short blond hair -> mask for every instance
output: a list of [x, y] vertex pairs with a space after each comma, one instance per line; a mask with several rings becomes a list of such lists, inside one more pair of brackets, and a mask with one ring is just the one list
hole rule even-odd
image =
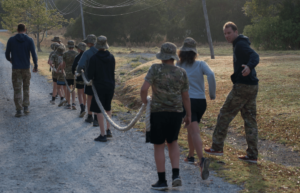
[[230, 21], [226, 23], [225, 23], [223, 27], [223, 30], [227, 29], [225, 28], [230, 28], [231, 27], [233, 31], [237, 31], [238, 29], [235, 23]]

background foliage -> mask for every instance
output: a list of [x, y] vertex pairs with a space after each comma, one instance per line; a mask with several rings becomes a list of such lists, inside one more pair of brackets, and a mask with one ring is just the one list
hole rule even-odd
[[245, 35], [249, 36], [254, 44], [256, 48], [271, 49], [300, 49], [300, 0], [252, 0], [245, 3], [244, 9], [246, 14], [252, 18], [253, 24], [246, 26], [244, 31]]

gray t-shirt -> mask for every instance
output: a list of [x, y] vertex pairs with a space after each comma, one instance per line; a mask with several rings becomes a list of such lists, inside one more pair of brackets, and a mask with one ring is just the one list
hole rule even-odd
[[196, 61], [191, 65], [186, 65], [186, 63], [181, 64], [177, 63], [177, 67], [178, 66], [182, 68], [186, 71], [189, 81], [189, 85], [190, 89], [189, 90], [189, 94], [190, 98], [197, 99], [206, 99], [205, 95], [205, 91], [204, 76], [202, 75], [207, 75], [207, 78], [209, 86], [209, 94], [211, 99], [215, 99], [216, 95], [216, 83], [214, 73], [204, 61]]

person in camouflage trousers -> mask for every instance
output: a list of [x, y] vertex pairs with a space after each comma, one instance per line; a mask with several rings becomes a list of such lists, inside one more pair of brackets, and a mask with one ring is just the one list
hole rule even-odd
[[258, 91], [258, 80], [256, 76], [255, 68], [259, 62], [259, 56], [250, 46], [250, 42], [247, 37], [238, 34], [237, 27], [233, 22], [229, 22], [224, 25], [223, 30], [227, 41], [233, 44], [234, 56], [234, 74], [230, 77], [233, 83], [233, 87], [221, 109], [217, 120], [217, 124], [213, 134], [213, 143], [211, 148], [205, 148], [205, 152], [209, 154], [219, 156], [223, 155], [224, 142], [228, 131], [228, 127], [230, 123], [240, 111], [244, 122], [247, 145], [248, 143], [247, 156], [239, 156], [239, 159], [251, 163], [257, 163], [258, 151], [257, 147], [258, 141], [258, 129], [256, 119], [256, 99]]
[[150, 141], [154, 146], [154, 155], [156, 163], [158, 178], [157, 183], [153, 184], [151, 188], [157, 190], [167, 190], [168, 188], [165, 171], [165, 155], [164, 150], [166, 141], [169, 151], [169, 156], [171, 160], [172, 170], [172, 187], [182, 186], [182, 182], [179, 173], [179, 159], [180, 155], [179, 148], [177, 141], [182, 122], [183, 104], [186, 111], [186, 115], [183, 121], [186, 123], [186, 127], [191, 123], [191, 111], [189, 95], [189, 84], [187, 75], [185, 69], [175, 66], [174, 61], [179, 59], [176, 53], [177, 48], [175, 44], [166, 42], [162, 45], [160, 53], [156, 55], [157, 59], [163, 60], [161, 64], [153, 64], [146, 75], [144, 83], [141, 89], [141, 99], [144, 104], [147, 104], [148, 89], [152, 86], [152, 96], [150, 122], [151, 123], [150, 136]]
[[[14, 102], [16, 107], [16, 111], [15, 117], [22, 117], [22, 109], [24, 109], [24, 114], [29, 114], [29, 109], [30, 101], [29, 99], [31, 74], [30, 69], [30, 52], [33, 59], [34, 64], [33, 73], [38, 71], [37, 57], [34, 43], [32, 39], [26, 35], [26, 26], [23, 24], [18, 24], [18, 34], [12, 37], [8, 40], [5, 54], [6, 58], [12, 65], [12, 81], [14, 92]], [[23, 93], [21, 92], [23, 88]]]
[[[67, 46], [69, 49], [69, 51], [65, 52], [63, 55], [63, 65], [58, 69], [61, 69], [65, 71], [67, 84], [69, 85], [70, 89], [73, 89], [74, 83], [74, 76], [72, 72], [72, 66], [75, 59], [75, 58], [78, 54], [79, 53], [74, 50], [75, 44], [76, 43], [72, 40], [69, 40]], [[66, 98], [67, 102], [66, 109], [71, 109], [70, 98], [70, 94], [69, 90], [66, 90]], [[75, 110], [76, 110], [75, 97], [75, 93], [73, 90], [72, 95], [72, 109]]]
[[51, 104], [55, 104], [55, 97], [57, 93], [56, 93], [58, 90], [58, 93], [61, 98], [61, 100], [58, 106], [63, 106], [66, 102], [64, 96], [66, 92], [66, 90], [64, 78], [62, 70], [59, 69], [60, 64], [64, 63], [63, 62], [63, 54], [65, 50], [63, 46], [59, 45], [55, 52], [55, 53], [52, 54], [50, 61], [54, 69], [55, 67], [56, 71], [57, 72], [53, 72], [55, 77], [57, 78], [57, 83], [56, 81], [57, 87], [57, 89], [54, 89], [53, 92], [52, 99], [50, 102]]

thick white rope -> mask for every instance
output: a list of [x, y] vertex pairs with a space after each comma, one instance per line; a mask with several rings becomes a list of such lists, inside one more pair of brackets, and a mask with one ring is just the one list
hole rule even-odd
[[[92, 80], [91, 80], [88, 82], [84, 74], [83, 69], [81, 75], [82, 76], [84, 83], [85, 84], [89, 86], [90, 84], [92, 87], [92, 88], [96, 102], [100, 109], [105, 119], [116, 129], [120, 131], [127, 131], [131, 129], [141, 117], [144, 111], [146, 110], [146, 116], [145, 120], [146, 124], [146, 131], [150, 131], [150, 117], [151, 111], [150, 107], [151, 103], [151, 98], [149, 95], [147, 98], [147, 105], [143, 104], [134, 118], [127, 126], [122, 127], [116, 124], [109, 116], [106, 112], [100, 100], [99, 99], [95, 86], [92, 84]], [[80, 74], [76, 74], [77, 77]]]
[[70, 93], [73, 93], [76, 87], [76, 77], [74, 74], [74, 82], [73, 89], [71, 90], [68, 84], [66, 77], [65, 71], [63, 71], [64, 80], [67, 88]]

